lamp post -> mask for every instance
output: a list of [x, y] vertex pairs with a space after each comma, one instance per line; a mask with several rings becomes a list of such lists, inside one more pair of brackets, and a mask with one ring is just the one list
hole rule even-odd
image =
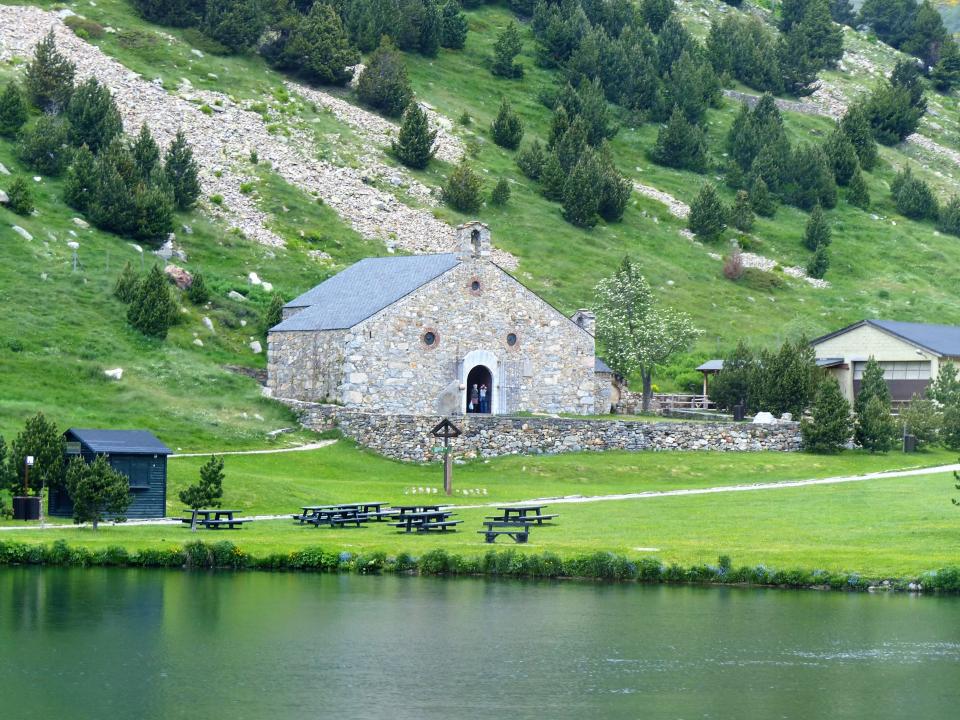
[[34, 466], [35, 462], [34, 456], [28, 455], [25, 459], [24, 496], [29, 496], [29, 474], [30, 468]]

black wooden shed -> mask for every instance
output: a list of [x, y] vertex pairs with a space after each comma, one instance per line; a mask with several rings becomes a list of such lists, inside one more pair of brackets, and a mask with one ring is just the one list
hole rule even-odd
[[[167, 457], [172, 452], [148, 430], [111, 430], [71, 428], [64, 433], [67, 449], [67, 461], [79, 455], [87, 462], [92, 462], [97, 455], [105, 455], [113, 468], [126, 475], [129, 479], [132, 498], [126, 517], [140, 519], [165, 517], [167, 473]], [[49, 501], [49, 514], [55, 516], [72, 516], [74, 506], [65, 488], [56, 488], [51, 491]]]

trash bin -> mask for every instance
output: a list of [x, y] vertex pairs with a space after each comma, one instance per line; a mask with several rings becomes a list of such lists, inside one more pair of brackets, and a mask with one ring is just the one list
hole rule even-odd
[[13, 497], [13, 509], [14, 519], [19, 520], [39, 520], [40, 516], [40, 498], [31, 496]]
[[911, 453], [916, 452], [916, 436], [911, 434], [905, 434], [903, 437], [903, 453]]
[[745, 418], [745, 408], [743, 404], [738, 404], [733, 406], [733, 417], [734, 421], [743, 421]]

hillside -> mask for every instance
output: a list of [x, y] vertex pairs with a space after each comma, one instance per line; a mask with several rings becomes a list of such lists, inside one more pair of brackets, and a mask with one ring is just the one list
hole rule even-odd
[[[188, 449], [250, 444], [292, 421], [289, 413], [260, 397], [256, 381], [225, 366], [263, 369], [265, 360], [248, 345], [257, 338], [270, 293], [248, 281], [252, 271], [289, 299], [357, 258], [388, 252], [431, 252], [449, 248], [453, 226], [467, 218], [439, 203], [437, 189], [465, 151], [487, 179], [487, 193], [500, 176], [511, 183], [512, 199], [505, 207], [485, 206], [477, 215], [491, 226], [498, 260], [566, 313], [590, 304], [594, 285], [627, 253], [636, 258], [664, 301], [689, 312], [705, 333], [697, 350], [702, 354], [720, 352], [743, 337], [773, 343], [792, 333], [816, 334], [866, 316], [960, 323], [960, 240], [898, 215], [890, 199], [889, 182], [907, 164], [944, 199], [960, 190], [955, 178], [960, 152], [956, 98], [927, 93], [930, 109], [917, 134], [898, 147], [882, 147], [880, 166], [866, 175], [873, 206], [866, 213], [842, 202], [828, 213], [834, 236], [827, 287], [817, 286], [780, 269], [805, 266], [810, 253], [800, 243], [807, 214], [783, 205], [772, 219], [759, 218], [747, 243], [757, 265], [774, 269], [747, 282], [730, 282], [720, 273], [727, 243], [705, 245], [690, 238], [681, 215], [706, 179], [714, 180], [727, 203], [734, 195], [717, 177], [657, 167], [646, 157], [657, 136], [657, 124], [618, 113], [619, 131], [610, 143], [616, 164], [637, 186], [622, 221], [585, 230], [574, 228], [516, 167], [513, 153], [492, 143], [487, 129], [503, 96], [525, 121], [526, 139], [547, 139], [551, 114], [537, 96], [559, 86], [559, 73], [537, 66], [534, 37], [524, 30], [523, 79], [497, 79], [489, 71], [493, 42], [515, 15], [496, 5], [468, 11], [470, 31], [464, 51], [441, 50], [436, 58], [403, 55], [417, 98], [431, 108], [432, 123], [441, 129], [441, 153], [425, 172], [404, 169], [385, 151], [397, 125], [358, 107], [350, 91], [305, 87], [253, 55], [214, 56], [195, 32], [149, 24], [136, 15], [125, 0], [100, 0], [95, 4], [0, 4], [0, 84], [17, 75], [33, 44], [51, 27], [82, 78], [92, 74], [112, 87], [129, 133], [146, 121], [162, 146], [182, 126], [201, 160], [205, 199], [197, 210], [177, 218], [176, 242], [188, 259], [173, 261], [204, 274], [215, 295], [209, 309], [183, 302], [182, 319], [165, 342], [147, 341], [125, 324], [122, 305], [109, 294], [123, 262], [141, 263], [141, 254], [124, 238], [77, 225], [61, 198], [61, 181], [43, 177], [37, 184], [38, 215], [23, 219], [0, 207], [0, 292], [3, 296], [0, 431], [7, 435], [38, 407], [67, 424], [150, 425], [171, 443]], [[843, 108], [891, 70], [899, 52], [846, 28], [846, 54], [836, 70], [824, 72], [821, 90], [798, 105], [784, 104], [784, 124], [792, 142], [824, 137]], [[710, 21], [730, 12], [752, 12], [769, 21], [769, 12], [746, 1], [739, 11], [716, 1], [677, 2], [679, 16], [696, 37], [705, 37]], [[740, 104], [729, 98], [707, 113], [706, 131], [713, 162]], [[15, 143], [0, 139], [0, 162], [13, 173], [34, 176], [15, 158]], [[67, 7], [93, 23], [74, 34], [52, 11]], [[67, 240], [78, 239], [81, 267], [74, 274]], [[103, 370], [124, 367], [121, 381], [106, 380]], [[10, 230], [13, 224], [26, 229], [32, 241]], [[248, 298], [229, 300], [231, 289]], [[727, 90], [756, 93], [736, 84]]]

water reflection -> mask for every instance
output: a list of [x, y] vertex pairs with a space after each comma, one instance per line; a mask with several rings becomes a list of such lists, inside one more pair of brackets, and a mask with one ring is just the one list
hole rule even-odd
[[0, 570], [0, 718], [86, 717], [185, 718], [203, 714], [235, 718], [313, 718], [335, 714], [351, 718], [469, 718], [490, 716], [518, 718], [676, 718], [953, 717], [960, 692], [960, 600], [823, 593], [532, 582], [251, 573], [193, 573], [146, 570], [68, 570], [24, 568]]

